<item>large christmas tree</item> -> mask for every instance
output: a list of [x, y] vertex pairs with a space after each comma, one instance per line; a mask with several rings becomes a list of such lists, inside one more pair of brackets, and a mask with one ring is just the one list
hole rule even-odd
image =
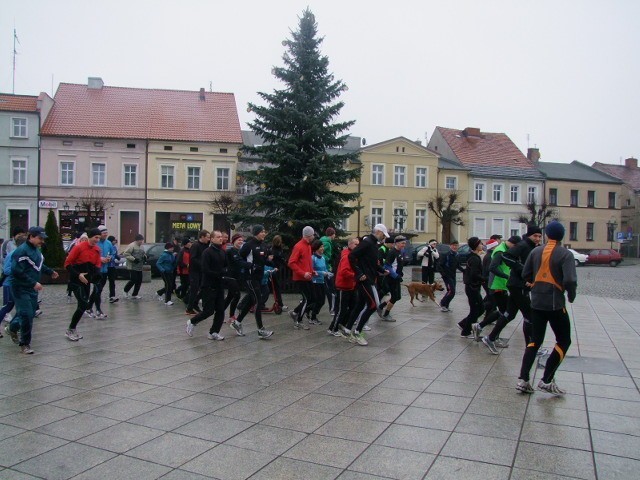
[[323, 39], [317, 37], [317, 26], [314, 15], [307, 9], [300, 18], [298, 31], [292, 32], [292, 38], [282, 42], [287, 49], [283, 56], [284, 67], [273, 67], [272, 74], [284, 83], [285, 87], [272, 93], [258, 93], [265, 105], [248, 104], [256, 119], [248, 125], [264, 142], [259, 146], [246, 146], [244, 150], [259, 162], [258, 170], [240, 172], [247, 182], [258, 187], [257, 192], [241, 199], [235, 218], [247, 226], [258, 223], [265, 225], [269, 231], [279, 233], [289, 240], [297, 238], [305, 225], [311, 225], [319, 232], [330, 226], [335, 226], [356, 209], [346, 205], [358, 198], [358, 193], [344, 193], [344, 186], [358, 178], [360, 169], [348, 166], [357, 162], [359, 153], [328, 153], [344, 147], [348, 137], [345, 133], [355, 121], [336, 122], [344, 103], [338, 100], [341, 93], [347, 89], [346, 85], [328, 72], [329, 59], [318, 50]]

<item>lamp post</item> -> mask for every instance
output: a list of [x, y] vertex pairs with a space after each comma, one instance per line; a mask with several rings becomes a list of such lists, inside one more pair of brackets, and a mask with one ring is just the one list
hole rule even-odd
[[394, 218], [395, 222], [398, 227], [399, 233], [401, 233], [406, 221], [408, 215], [407, 214], [406, 210], [403, 208], [399, 208], [394, 210]]
[[65, 205], [64, 203], [63, 208], [66, 212], [67, 211], [70, 209], [69, 203], [68, 205], [68, 202], [65, 201]]
[[618, 224], [614, 217], [612, 216], [610, 220], [607, 222], [609, 241], [610, 239], [610, 248], [613, 249], [613, 246], [612, 246], [614, 238], [616, 227], [617, 229]]

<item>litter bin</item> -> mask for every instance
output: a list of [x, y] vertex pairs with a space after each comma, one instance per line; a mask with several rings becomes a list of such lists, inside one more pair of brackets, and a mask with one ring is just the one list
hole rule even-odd
[[149, 265], [143, 265], [142, 276], [142, 282], [145, 283], [150, 283], [151, 281], [151, 266]]

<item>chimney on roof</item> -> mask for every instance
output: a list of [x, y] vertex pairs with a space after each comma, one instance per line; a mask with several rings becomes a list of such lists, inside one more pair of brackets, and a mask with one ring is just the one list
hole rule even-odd
[[530, 160], [537, 166], [541, 157], [540, 153], [538, 148], [528, 148], [527, 157]]
[[468, 137], [481, 137], [480, 130], [480, 128], [472, 127], [466, 127], [463, 131], [463, 136]]
[[88, 80], [88, 88], [91, 89], [101, 89], [104, 87], [104, 83], [101, 77], [89, 77]]
[[204, 88], [200, 88], [199, 98], [201, 101], [205, 101], [205, 90]]
[[630, 168], [637, 169], [638, 167], [638, 161], [636, 158], [632, 157], [625, 159], [625, 167]]

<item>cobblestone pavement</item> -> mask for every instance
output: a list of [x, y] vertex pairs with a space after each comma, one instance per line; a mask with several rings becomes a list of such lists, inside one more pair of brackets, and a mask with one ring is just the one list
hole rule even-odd
[[[0, 340], [0, 479], [157, 479], [323, 479], [360, 480], [389, 479], [494, 479], [499, 480], [636, 479], [640, 470], [640, 303], [637, 293], [622, 300], [581, 294], [570, 308], [573, 343], [556, 379], [569, 393], [561, 398], [538, 392], [525, 397], [514, 389], [524, 345], [518, 319], [502, 332], [511, 344], [497, 356], [490, 355], [483, 345], [460, 337], [456, 324], [467, 312], [466, 297], [458, 293], [450, 313], [442, 313], [430, 302], [411, 307], [405, 297], [394, 310], [395, 323], [372, 319], [366, 348], [326, 334], [327, 312], [320, 313], [325, 326], [312, 326], [310, 331], [293, 330], [289, 315], [265, 315], [265, 324], [276, 332], [269, 340], [259, 340], [251, 315], [245, 322], [247, 336], [238, 338], [228, 326], [223, 327], [224, 341], [207, 340], [208, 321], [198, 326], [193, 337], [185, 335], [185, 316], [179, 306], [167, 307], [155, 300], [151, 284], [143, 284], [143, 300], [106, 305], [108, 320], [83, 319], [78, 327], [85, 337], [76, 343], [62, 336], [74, 306], [66, 304], [63, 286], [47, 286], [43, 314], [34, 324], [33, 356], [22, 355], [8, 337]], [[586, 283], [611, 275], [626, 275], [627, 268], [584, 267], [579, 270]], [[284, 301], [293, 306], [297, 297], [287, 294]], [[547, 337], [544, 347], [553, 347], [553, 338]]]

